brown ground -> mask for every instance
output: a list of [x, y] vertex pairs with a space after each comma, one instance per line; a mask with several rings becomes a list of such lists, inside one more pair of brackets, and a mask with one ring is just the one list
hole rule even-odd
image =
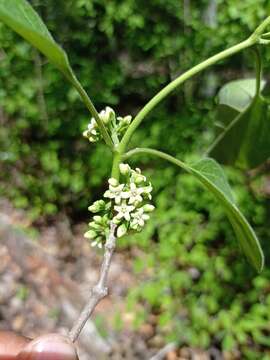
[[[50, 226], [40, 226], [40, 232], [34, 236], [30, 232], [31, 226], [24, 213], [13, 209], [7, 201], [1, 200], [0, 205], [0, 329], [10, 329], [30, 337], [49, 332], [55, 332], [66, 333], [77, 316], [91, 289], [98, 277], [102, 254], [92, 249], [82, 236], [86, 225], [78, 225], [71, 229], [68, 219], [62, 215], [56, 223]], [[93, 319], [89, 321], [79, 341], [79, 349], [81, 356], [81, 360], [96, 359], [126, 359], [131, 360], [142, 359], [149, 359], [166, 345], [161, 335], [155, 332], [155, 316], [153, 315], [150, 323], [143, 324], [136, 332], [132, 325], [136, 315], [136, 310], [128, 311], [125, 305], [125, 299], [128, 289], [136, 285], [139, 279], [132, 274], [132, 264], [130, 255], [119, 251], [114, 258], [110, 273], [110, 295], [100, 303], [95, 312]], [[176, 350], [165, 351], [167, 355], [156, 358], [169, 360], [186, 359], [200, 360], [215, 359], [224, 359], [217, 350], [206, 353], [192, 349], [184, 348]], [[134, 250], [134, 256], [143, 256], [138, 250]], [[119, 318], [116, 313], [121, 314], [121, 325]]]

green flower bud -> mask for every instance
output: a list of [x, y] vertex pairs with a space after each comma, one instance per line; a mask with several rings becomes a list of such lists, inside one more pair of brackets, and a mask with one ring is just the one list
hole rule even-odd
[[127, 228], [125, 224], [121, 224], [117, 229], [117, 237], [119, 238], [125, 235], [127, 231]]
[[98, 200], [96, 201], [92, 204], [92, 205], [88, 207], [88, 210], [94, 213], [96, 213], [100, 211], [105, 209], [105, 201], [103, 200]]
[[150, 204], [147, 204], [143, 206], [143, 210], [146, 212], [151, 212], [156, 208], [154, 206]]
[[118, 182], [115, 178], [110, 178], [108, 181], [109, 185], [114, 186], [118, 186], [119, 183]]
[[126, 125], [129, 125], [130, 124], [132, 120], [132, 116], [130, 115], [125, 116], [122, 120], [122, 123]]
[[85, 238], [92, 239], [96, 238], [97, 234], [96, 231], [95, 231], [91, 229], [92, 230], [88, 230], [84, 235]]
[[121, 223], [121, 219], [119, 219], [116, 217], [115, 216], [112, 220], [113, 223], [117, 225]]
[[102, 217], [100, 216], [94, 216], [93, 219], [96, 223], [101, 224], [102, 224], [103, 220], [102, 222]]
[[131, 169], [130, 170], [130, 166], [127, 164], [122, 163], [119, 165], [120, 173], [125, 176], [129, 174]]
[[101, 224], [96, 223], [96, 222], [93, 221], [89, 223], [89, 226], [94, 229], [97, 230], [101, 230]]
[[144, 181], [145, 183], [145, 176], [144, 176], [140, 174], [134, 174], [133, 176], [134, 182], [138, 185], [143, 183]]
[[83, 133], [83, 137], [84, 137], [88, 138], [89, 134], [89, 131], [87, 130], [86, 129]]
[[101, 119], [104, 123], [104, 124], [108, 124], [114, 119], [115, 115], [115, 113], [113, 109], [107, 106], [105, 109], [106, 110], [102, 110], [99, 115]]

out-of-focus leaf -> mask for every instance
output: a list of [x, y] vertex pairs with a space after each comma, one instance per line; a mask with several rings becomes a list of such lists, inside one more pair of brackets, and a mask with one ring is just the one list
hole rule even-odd
[[[219, 105], [218, 112], [218, 124], [222, 131], [219, 130], [219, 135], [209, 151], [209, 155], [223, 164], [236, 165], [242, 168], [247, 169], [253, 168], [265, 162], [270, 156], [270, 120], [268, 108], [268, 103], [262, 95], [256, 93], [256, 79], [246, 79], [231, 82], [224, 86], [221, 90], [218, 96], [218, 101]], [[261, 81], [261, 91], [265, 87], [265, 82]]]

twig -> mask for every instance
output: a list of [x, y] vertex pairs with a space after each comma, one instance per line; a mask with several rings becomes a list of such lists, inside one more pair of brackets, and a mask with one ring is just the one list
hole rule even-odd
[[157, 354], [150, 358], [150, 360], [163, 360], [167, 354], [171, 351], [175, 350], [176, 346], [176, 344], [174, 343], [170, 343], [168, 344], [160, 350]]
[[116, 225], [111, 222], [110, 228], [110, 232], [107, 238], [105, 245], [105, 249], [104, 256], [100, 272], [99, 282], [93, 287], [89, 300], [83, 309], [79, 317], [76, 321], [69, 333], [69, 336], [72, 342], [75, 342], [78, 338], [83, 328], [87, 321], [90, 317], [98, 303], [108, 294], [108, 290], [107, 285], [108, 275], [111, 263], [116, 241], [115, 233]]

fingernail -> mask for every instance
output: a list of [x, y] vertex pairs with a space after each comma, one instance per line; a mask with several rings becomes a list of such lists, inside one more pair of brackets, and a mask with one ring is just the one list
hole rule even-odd
[[78, 360], [76, 350], [74, 346], [68, 337], [56, 334], [48, 334], [37, 338], [29, 343], [17, 357], [18, 360]]

